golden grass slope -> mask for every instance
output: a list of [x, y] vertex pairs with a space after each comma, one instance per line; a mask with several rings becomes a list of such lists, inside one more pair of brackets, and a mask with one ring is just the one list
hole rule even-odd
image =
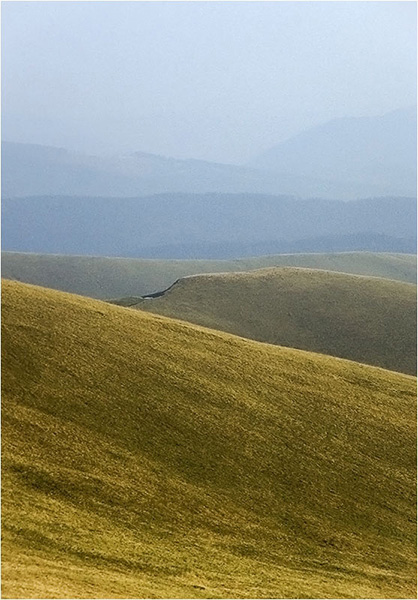
[[255, 340], [332, 355], [411, 374], [416, 373], [416, 289], [414, 285], [395, 281], [299, 268], [271, 268], [242, 273], [204, 275], [181, 279], [161, 297], [138, 302], [135, 307], [152, 312], [181, 319]]
[[416, 255], [362, 252], [318, 254], [292, 254], [230, 260], [181, 260], [137, 259], [106, 257], [72, 256], [8, 252], [2, 252], [2, 277], [60, 290], [103, 299], [127, 296], [140, 296], [165, 289], [179, 278], [200, 273], [242, 271], [273, 266], [295, 266], [382, 277], [414, 283], [416, 279], [417, 266]]
[[12, 282], [3, 283], [3, 368], [2, 439], [3, 597], [164, 598], [361, 598], [411, 598], [416, 596], [415, 565], [415, 378], [347, 361], [257, 343], [172, 320], [50, 290]]

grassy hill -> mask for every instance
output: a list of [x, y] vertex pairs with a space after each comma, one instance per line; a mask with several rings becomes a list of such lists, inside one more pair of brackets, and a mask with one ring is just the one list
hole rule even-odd
[[142, 309], [232, 333], [260, 341], [332, 355], [411, 374], [416, 373], [416, 287], [411, 284], [381, 279], [316, 270], [284, 267], [264, 269], [241, 273], [202, 275], [181, 279], [161, 296], [151, 300], [133, 299], [129, 304]]
[[415, 539], [415, 378], [347, 361], [261, 344], [156, 316], [58, 292], [7, 281], [3, 284], [2, 521], [3, 598], [112, 597], [230, 598], [329, 597], [411, 598], [416, 596]]
[[382, 277], [409, 282], [416, 282], [417, 264], [416, 255], [360, 252], [329, 254], [290, 254], [234, 260], [161, 260], [57, 255], [2, 252], [2, 275], [6, 278], [60, 290], [102, 299], [126, 296], [141, 296], [165, 289], [179, 278], [200, 273], [217, 272], [242, 271], [272, 266], [290, 266], [307, 267]]

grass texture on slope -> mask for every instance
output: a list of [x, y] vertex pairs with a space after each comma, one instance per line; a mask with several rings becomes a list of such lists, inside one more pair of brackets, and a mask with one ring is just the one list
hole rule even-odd
[[180, 280], [161, 296], [151, 300], [132, 300], [129, 304], [137, 308], [188, 321], [255, 340], [332, 355], [411, 374], [416, 373], [416, 290], [415, 285], [389, 280], [298, 268], [271, 268], [242, 273], [219, 274], [195, 276]]
[[2, 547], [3, 597], [162, 598], [258, 598], [415, 597], [415, 382], [412, 377], [338, 359], [257, 343], [184, 323], [59, 292], [6, 281], [2, 291], [3, 314], [2, 493], [3, 542]]
[[69, 292], [103, 299], [127, 296], [140, 296], [166, 289], [179, 278], [200, 273], [241, 271], [274, 266], [297, 266], [381, 277], [415, 283], [417, 266], [416, 255], [360, 252], [325, 254], [292, 254], [233, 260], [164, 260], [58, 255], [2, 252], [2, 277]]

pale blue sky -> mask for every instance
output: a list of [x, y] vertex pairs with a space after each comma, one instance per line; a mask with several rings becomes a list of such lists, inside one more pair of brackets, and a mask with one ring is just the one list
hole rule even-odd
[[192, 157], [225, 162], [240, 163], [302, 129], [338, 117], [380, 114], [416, 103], [416, 2], [29, 2], [2, 2], [2, 138], [7, 140], [55, 145], [85, 152], [110, 154], [137, 150], [182, 158]]

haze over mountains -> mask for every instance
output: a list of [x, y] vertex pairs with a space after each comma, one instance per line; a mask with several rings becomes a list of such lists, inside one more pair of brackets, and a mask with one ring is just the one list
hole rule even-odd
[[416, 236], [416, 201], [412, 198], [380, 198], [351, 202], [338, 202], [326, 200], [297, 201], [293, 198], [253, 195], [229, 194], [182, 195], [166, 194], [150, 197], [130, 198], [39, 197], [4, 199], [2, 205], [3, 235], [3, 249], [10, 251], [108, 256], [162, 258], [229, 258], [285, 252], [300, 252], [362, 250], [414, 253]]
[[253, 167], [273, 172], [296, 173], [302, 177], [315, 177], [332, 182], [347, 183], [348, 187], [354, 183], [359, 186], [375, 186], [385, 190], [388, 195], [416, 195], [417, 155], [417, 117], [416, 106], [408, 109], [397, 110], [378, 117], [368, 117], [337, 119], [306, 131], [261, 154], [248, 164]]
[[198, 193], [214, 192], [225, 193], [253, 193], [297, 196], [303, 198], [317, 197], [346, 200], [372, 196], [416, 196], [416, 110], [412, 108], [373, 117], [338, 119], [295, 136], [257, 157], [245, 166], [216, 163], [199, 160], [181, 160], [139, 152], [111, 157], [88, 156], [67, 151], [63, 149], [38, 145], [2, 142], [2, 197], [17, 197], [39, 195], [117, 196], [122, 197], [149, 195], [167, 192]]
[[416, 464], [417, 186], [416, 2], [3, 2], [2, 7], [2, 451], [2, 598], [29, 598], [417, 598]]
[[[411, 108], [392, 112], [382, 116], [334, 120], [300, 134], [257, 157], [247, 166], [219, 164], [196, 160], [179, 160], [138, 152], [130, 155], [110, 157], [86, 156], [51, 147], [2, 142], [3, 249], [24, 252], [78, 254], [151, 258], [225, 259], [293, 252], [341, 252], [358, 250], [377, 252], [415, 252], [416, 246], [416, 111]], [[353, 202], [345, 205], [340, 201], [349, 199]]]

